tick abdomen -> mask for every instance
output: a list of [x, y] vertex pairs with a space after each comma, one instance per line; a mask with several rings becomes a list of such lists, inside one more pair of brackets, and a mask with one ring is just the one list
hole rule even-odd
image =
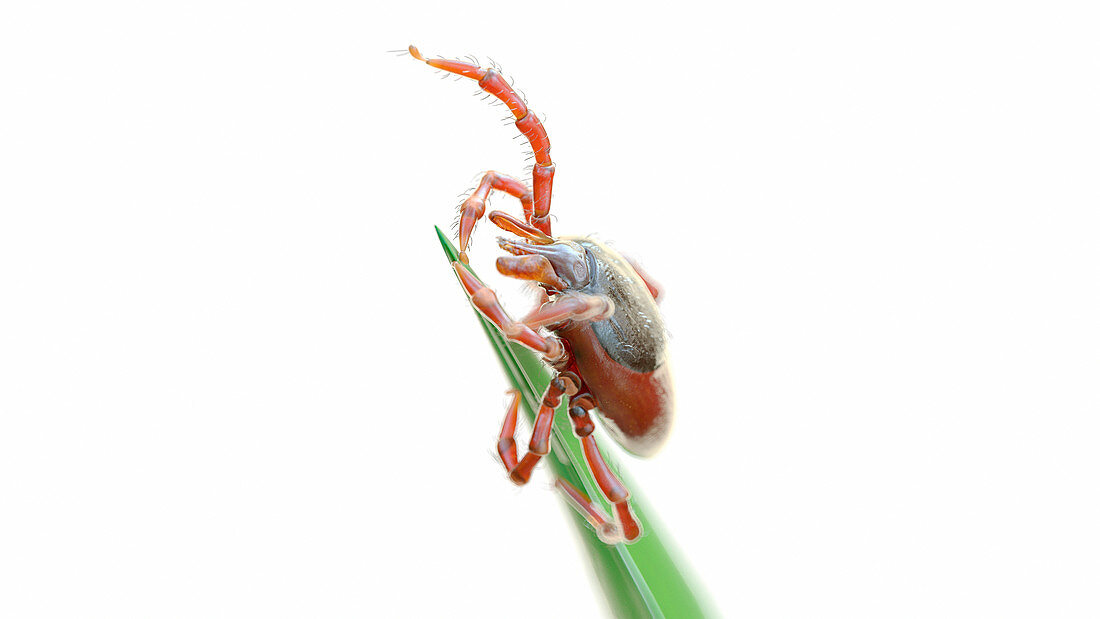
[[609, 297], [615, 305], [614, 314], [605, 320], [568, 327], [559, 332], [569, 343], [579, 370], [596, 401], [609, 433], [628, 450], [636, 455], [647, 456], [658, 450], [667, 437], [673, 417], [672, 385], [667, 352], [667, 334], [657, 306], [645, 284], [626, 259], [609, 247], [590, 239], [570, 239], [583, 247], [589, 257], [590, 282], [578, 292]]

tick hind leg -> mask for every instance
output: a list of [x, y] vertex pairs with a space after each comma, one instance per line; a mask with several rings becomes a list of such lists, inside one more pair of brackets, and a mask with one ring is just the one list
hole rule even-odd
[[520, 459], [518, 455], [514, 436], [519, 406], [519, 393], [514, 391], [502, 428], [497, 448], [498, 453], [510, 479], [519, 486], [528, 482], [535, 466], [550, 450], [550, 438], [554, 416], [563, 396], [571, 396], [577, 393], [579, 381], [572, 373], [566, 372], [552, 379], [543, 396], [540, 407], [536, 416], [527, 453]]
[[556, 483], [570, 502], [595, 529], [599, 538], [606, 543], [634, 542], [641, 536], [642, 528], [629, 504], [630, 493], [610, 469], [600, 452], [593, 436], [594, 426], [590, 413], [594, 406], [590, 396], [583, 395], [572, 400], [569, 413], [575, 433], [581, 441], [586, 462], [601, 491], [614, 508], [614, 516], [612, 520], [584, 494], [564, 480], [559, 479]]

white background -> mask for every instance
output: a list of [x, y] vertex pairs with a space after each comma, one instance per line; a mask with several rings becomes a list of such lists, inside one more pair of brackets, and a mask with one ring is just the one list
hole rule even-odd
[[[459, 195], [486, 169], [520, 173], [523, 150], [504, 114], [409, 58], [386, 53], [414, 41], [427, 54], [492, 56], [545, 117], [558, 167], [553, 208], [556, 233], [595, 234], [637, 257], [665, 285], [678, 392], [678, 425], [665, 451], [649, 462], [623, 458], [723, 615], [750, 617], [1095, 617], [1100, 611], [1098, 457], [1100, 44], [1085, 2], [759, 3], [716, 9], [699, 4], [437, 3], [202, 3], [173, 6], [134, 3], [6, 3], [0, 25], [0, 615], [15, 617], [598, 616], [606, 610], [543, 471], [522, 491], [509, 484], [491, 455], [507, 386], [441, 254], [432, 226], [450, 224]], [[497, 254], [490, 225], [481, 227], [472, 255], [483, 273]], [[521, 314], [531, 299], [509, 287], [508, 307]], [[504, 196], [493, 207], [519, 210]]]

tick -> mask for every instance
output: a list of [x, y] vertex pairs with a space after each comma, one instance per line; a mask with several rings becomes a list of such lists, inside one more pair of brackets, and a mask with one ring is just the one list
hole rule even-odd
[[[409, 54], [433, 67], [475, 80], [481, 89], [505, 103], [534, 152], [531, 189], [521, 180], [489, 170], [472, 193], [461, 205], [458, 226], [460, 258], [451, 264], [475, 308], [509, 339], [537, 352], [555, 373], [541, 401], [526, 454], [519, 456], [514, 438], [520, 395], [513, 392], [496, 448], [510, 479], [519, 486], [528, 482], [537, 463], [549, 453], [552, 419], [563, 398], [568, 398], [568, 411], [575, 436], [580, 440], [587, 464], [605, 497], [615, 508], [610, 518], [582, 494], [562, 479], [556, 482], [574, 506], [594, 525], [600, 538], [608, 543], [637, 541], [643, 531], [630, 506], [629, 491], [607, 466], [594, 439], [593, 411], [607, 431], [624, 449], [638, 456], [651, 456], [666, 441], [674, 414], [666, 330], [657, 304], [659, 290], [636, 264], [610, 247], [590, 238], [552, 235], [549, 215], [555, 166], [550, 156], [550, 143], [542, 123], [497, 70], [455, 60], [426, 58], [412, 45]], [[496, 267], [505, 276], [533, 282], [543, 291], [541, 305], [517, 322], [506, 313], [493, 290], [485, 286], [470, 272], [466, 253], [475, 224], [485, 216], [485, 202], [491, 191], [502, 191], [521, 201], [523, 220], [497, 210], [486, 215], [493, 224], [519, 239], [498, 238], [498, 244], [508, 255], [497, 258]]]

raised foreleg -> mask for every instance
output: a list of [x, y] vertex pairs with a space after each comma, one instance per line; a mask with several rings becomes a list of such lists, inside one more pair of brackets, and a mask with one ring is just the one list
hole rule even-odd
[[532, 170], [533, 202], [529, 211], [525, 205], [525, 217], [529, 223], [547, 235], [551, 234], [549, 215], [553, 180], [555, 166], [550, 157], [550, 143], [545, 129], [536, 115], [530, 112], [525, 102], [498, 71], [460, 61], [437, 58], [426, 58], [411, 44], [408, 51], [413, 57], [435, 68], [476, 80], [481, 89], [503, 102], [514, 115], [516, 126], [530, 143], [535, 159]]

